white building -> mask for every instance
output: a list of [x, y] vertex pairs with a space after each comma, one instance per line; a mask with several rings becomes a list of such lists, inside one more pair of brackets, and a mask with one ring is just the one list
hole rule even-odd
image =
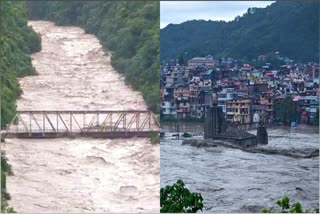
[[223, 90], [222, 91], [217, 93], [218, 95], [218, 106], [221, 107], [222, 107], [222, 109], [225, 115], [226, 115], [226, 109], [227, 101], [233, 100], [234, 96], [235, 98], [235, 93], [234, 88], [223, 88]]
[[176, 103], [173, 101], [162, 101], [161, 104], [161, 110], [164, 115], [171, 115], [175, 116], [176, 114]]
[[214, 66], [214, 61], [213, 57], [209, 55], [210, 56], [202, 57], [195, 57], [190, 60], [188, 60], [188, 66], [191, 67], [203, 66], [212, 67]]

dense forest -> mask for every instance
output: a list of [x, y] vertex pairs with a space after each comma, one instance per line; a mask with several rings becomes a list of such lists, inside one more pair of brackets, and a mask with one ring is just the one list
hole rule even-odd
[[17, 80], [17, 77], [33, 74], [35, 69], [32, 67], [30, 54], [39, 50], [40, 50], [41, 44], [39, 37], [27, 24], [27, 19], [25, 7], [25, 2], [17, 2], [1, 1], [0, 13], [1, 18], [0, 23], [1, 23], [0, 44], [1, 50], [0, 48], [1, 92], [1, 127], [5, 126], [13, 116], [15, 112], [15, 101], [21, 93]]
[[160, 46], [159, 29], [160, 22], [159, 11], [159, 2], [136, 1], [37, 1], [29, 1], [28, 6], [29, 18], [34, 19], [49, 20], [53, 21], [59, 25], [74, 25], [82, 27], [85, 31], [96, 35], [105, 49], [112, 52], [111, 62], [113, 67], [119, 72], [123, 74], [128, 82], [135, 89], [141, 91], [146, 102], [150, 109], [154, 112], [159, 113], [159, 68], [160, 70], [159, 57]]
[[188, 21], [181, 24], [171, 24], [160, 31], [161, 57], [161, 61], [183, 57], [189, 59], [195, 56], [203, 56], [209, 54], [218, 57], [231, 57], [236, 59], [255, 60], [259, 55], [273, 53], [278, 51], [283, 56], [288, 57], [296, 61], [301, 62], [318, 61], [319, 55], [319, 1], [278, 1], [265, 8], [249, 8], [246, 13], [229, 22], [196, 20]]
[[[15, 101], [21, 95], [21, 90], [18, 83], [17, 78], [22, 76], [34, 74], [34, 68], [32, 67], [30, 54], [41, 49], [41, 43], [39, 37], [31, 28], [27, 26], [27, 21], [26, 6], [25, 2], [11, 1], [0, 1], [0, 60], [0, 73], [1, 83], [0, 87], [1, 103], [1, 128], [10, 122], [15, 113], [16, 107]], [[6, 200], [10, 198], [8, 193], [6, 191], [6, 176], [9, 170], [9, 168], [4, 155], [1, 151], [1, 212], [9, 212], [13, 210], [7, 207], [7, 203]]]

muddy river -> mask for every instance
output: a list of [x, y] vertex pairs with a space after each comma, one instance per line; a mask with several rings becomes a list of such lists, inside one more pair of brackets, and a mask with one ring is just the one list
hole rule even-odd
[[[59, 139], [8, 139], [6, 144], [1, 148], [6, 151], [6, 155], [12, 167], [14, 175], [7, 178], [7, 189], [11, 196], [9, 203], [17, 212], [45, 212], [49, 213], [60, 212], [159, 212], [160, 164], [159, 145], [152, 145], [148, 139], [119, 139], [115, 140], [83, 138], [70, 139], [66, 138]], [[41, 21], [32, 21], [28, 23], [42, 36], [42, 50], [32, 55], [32, 62], [39, 75], [22, 78], [20, 82], [23, 93], [17, 104], [19, 110], [147, 110], [146, 105], [140, 93], [134, 91], [124, 83], [124, 78], [113, 69], [110, 63], [110, 59], [104, 52], [97, 38], [93, 35], [86, 34], [82, 28], [56, 26], [53, 22]]]
[[[192, 191], [201, 193], [204, 199], [204, 212], [260, 212], [262, 208], [276, 208], [275, 202], [287, 194], [292, 200], [301, 202], [304, 208], [315, 208], [319, 206], [319, 157], [307, 158], [294, 158], [281, 155], [275, 155], [244, 152], [240, 150], [222, 147], [206, 147], [198, 148], [187, 145], [181, 145], [183, 139], [177, 140], [172, 135], [175, 130], [173, 124], [162, 125], [162, 130], [167, 131], [165, 138], [161, 140], [161, 187], [173, 184], [178, 179], [182, 179], [188, 188]], [[269, 139], [269, 143], [267, 147], [295, 150], [302, 150], [308, 148], [319, 148], [319, 129], [306, 126], [299, 126], [295, 129], [283, 128], [268, 129]], [[204, 137], [199, 134], [203, 129], [201, 124], [193, 124], [187, 123], [180, 126], [180, 132], [193, 132], [197, 135], [193, 138], [200, 139]]]

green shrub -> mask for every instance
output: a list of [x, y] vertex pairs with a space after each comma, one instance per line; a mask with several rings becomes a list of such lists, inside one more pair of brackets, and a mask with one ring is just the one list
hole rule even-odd
[[165, 188], [161, 188], [160, 193], [160, 212], [163, 213], [196, 213], [198, 210], [202, 211], [203, 207], [203, 202], [202, 204], [203, 199], [200, 193], [193, 193], [188, 190], [188, 189], [184, 187], [184, 185], [183, 181], [179, 179], [176, 183], [171, 186], [166, 186]]
[[149, 138], [151, 143], [154, 144], [159, 144], [160, 143], [160, 139], [159, 132], [154, 132], [150, 134], [149, 133]]
[[[278, 211], [271, 210], [273, 209], [267, 209], [265, 208], [260, 212], [265, 213], [275, 213], [273, 212], [282, 213], [310, 213], [310, 210], [308, 209], [304, 210], [299, 202], [296, 202], [290, 205], [290, 200], [288, 196], [286, 196], [276, 202], [276, 204], [282, 209]], [[315, 208], [314, 211], [315, 213], [319, 213], [319, 208]]]
[[182, 134], [182, 137], [188, 138], [192, 137], [192, 134], [185, 132]]

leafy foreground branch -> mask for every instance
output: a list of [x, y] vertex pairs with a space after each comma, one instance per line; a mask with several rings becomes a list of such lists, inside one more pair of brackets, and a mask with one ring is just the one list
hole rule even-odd
[[[201, 212], [203, 208], [203, 199], [200, 193], [193, 193], [188, 190], [184, 185], [183, 181], [179, 179], [176, 183], [171, 186], [166, 186], [165, 188], [161, 188], [160, 193], [160, 208], [161, 206], [160, 213], [195, 213], [200, 210]], [[296, 202], [290, 205], [290, 200], [288, 196], [286, 196], [276, 202], [276, 203], [282, 210], [274, 210], [265, 208], [260, 212], [265, 213], [311, 213], [310, 209], [304, 210], [299, 202]], [[315, 208], [312, 213], [319, 213], [319, 208]]]
[[183, 181], [179, 179], [176, 183], [171, 186], [166, 186], [165, 188], [161, 188], [160, 193], [160, 208], [161, 206], [160, 212], [163, 213], [195, 213], [199, 210], [203, 211], [202, 210], [203, 206], [202, 200], [203, 202], [203, 199], [200, 193], [194, 193], [190, 192], [187, 188], [184, 187], [184, 185]]
[[[286, 196], [276, 202], [276, 204], [282, 209], [278, 211], [271, 210], [273, 209], [267, 209], [265, 208], [260, 212], [265, 213], [310, 213], [310, 209], [308, 209], [304, 210], [299, 202], [296, 202], [290, 205], [290, 200], [288, 196]], [[314, 211], [315, 213], [319, 213], [319, 208], [315, 208]]]

